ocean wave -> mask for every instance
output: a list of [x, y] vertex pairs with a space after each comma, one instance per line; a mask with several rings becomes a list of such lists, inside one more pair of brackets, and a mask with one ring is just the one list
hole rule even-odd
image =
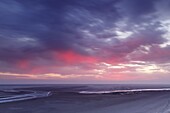
[[83, 94], [104, 94], [117, 93], [122, 93], [135, 92], [143, 92], [156, 91], [170, 91], [170, 88], [163, 88], [159, 89], [133, 89], [123, 90], [119, 90], [105, 91], [81, 91], [78, 93]]
[[0, 104], [3, 103], [11, 102], [20, 101], [33, 99], [37, 98], [41, 98], [50, 96], [52, 93], [50, 91], [46, 92], [42, 92], [41, 90], [41, 92], [39, 91], [35, 92], [37, 91], [33, 91], [33, 93], [19, 95], [9, 96], [11, 97], [0, 98]]

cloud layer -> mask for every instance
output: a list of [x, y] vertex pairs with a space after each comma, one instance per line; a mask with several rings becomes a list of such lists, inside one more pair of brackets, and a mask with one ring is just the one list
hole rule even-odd
[[49, 81], [51, 76], [57, 80], [76, 81], [87, 81], [91, 80], [98, 81], [110, 81], [117, 82], [121, 81], [130, 82], [146, 81], [153, 82], [163, 82], [168, 78], [170, 61], [170, 40], [169, 36], [170, 32], [170, 16], [168, 12], [170, 7], [166, 4], [170, 4], [170, 0], [89, 0], [32, 0], [28, 1], [18, 0], [1, 0], [0, 3], [0, 60], [0, 75], [2, 79], [10, 80], [13, 79], [17, 80], [34, 79], [38, 79], [41, 81], [42, 78]]

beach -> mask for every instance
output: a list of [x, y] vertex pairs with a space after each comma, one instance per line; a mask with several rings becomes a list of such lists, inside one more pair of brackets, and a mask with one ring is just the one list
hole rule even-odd
[[[119, 93], [97, 94], [82, 94], [78, 93], [68, 90], [60, 90], [58, 89], [57, 91], [53, 89], [53, 93], [51, 96], [40, 98], [13, 102], [0, 104], [0, 113], [170, 113], [170, 91], [149, 91], [143, 92], [123, 93]], [[41, 90], [43, 89], [42, 87]]]

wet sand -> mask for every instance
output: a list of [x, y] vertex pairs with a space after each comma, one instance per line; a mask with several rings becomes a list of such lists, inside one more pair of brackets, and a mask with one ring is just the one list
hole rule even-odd
[[53, 96], [42, 98], [36, 99], [17, 102], [8, 103], [0, 104], [0, 113], [170, 113], [170, 91], [160, 91], [158, 92], [140, 92], [132, 94], [94, 94], [90, 95], [84, 94], [79, 94], [71, 92], [63, 92], [57, 93], [59, 92], [54, 92]]

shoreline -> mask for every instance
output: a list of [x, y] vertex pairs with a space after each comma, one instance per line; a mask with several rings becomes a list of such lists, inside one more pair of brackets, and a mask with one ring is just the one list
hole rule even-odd
[[[53, 86], [55, 87], [50, 86], [52, 87], [47, 86], [49, 87], [38, 87], [20, 88], [14, 89], [20, 91], [25, 90], [23, 91], [30, 90], [28, 91], [47, 92], [52, 91], [52, 95], [44, 97], [40, 98], [36, 98], [25, 100], [0, 104], [0, 113], [54, 113], [169, 113], [170, 109], [170, 90], [155, 90], [149, 91], [147, 90], [152, 88], [148, 87], [146, 91], [140, 91], [139, 87], [137, 87], [138, 91], [136, 92], [125, 92], [126, 90], [122, 93], [123, 92], [115, 93], [110, 93], [90, 94], [86, 94], [80, 93], [78, 92], [87, 90], [91, 91], [95, 89], [97, 90], [101, 89], [96, 86], [92, 87], [86, 87], [82, 86], [78, 87], [69, 86], [67, 87], [59, 87]], [[102, 87], [101, 90], [102, 90], [106, 87]], [[158, 89], [161, 87], [157, 88]]]

